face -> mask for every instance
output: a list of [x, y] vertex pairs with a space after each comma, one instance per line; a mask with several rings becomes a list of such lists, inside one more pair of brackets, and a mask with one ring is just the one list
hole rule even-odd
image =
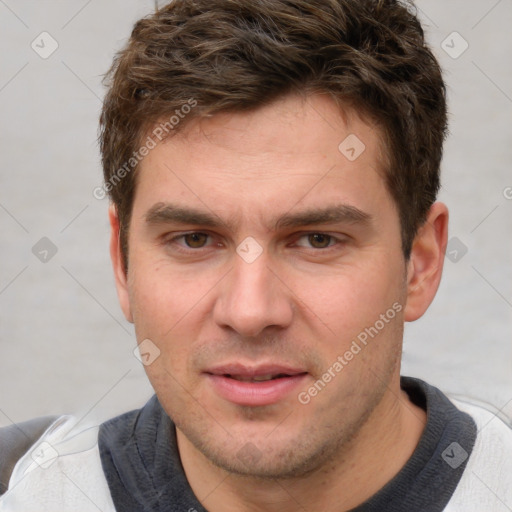
[[126, 282], [118, 276], [118, 289], [124, 313], [135, 325], [138, 342], [145, 341], [149, 354], [146, 371], [161, 403], [178, 428], [178, 433], [216, 465], [237, 473], [271, 477], [305, 474], [345, 447], [389, 393], [389, 383], [398, 377], [407, 282], [397, 209], [383, 182], [383, 159], [378, 131], [349, 110], [343, 116], [330, 98], [314, 95], [305, 100], [290, 96], [251, 113], [222, 114], [188, 124], [184, 130], [153, 149], [140, 165], [129, 233], [129, 268]]

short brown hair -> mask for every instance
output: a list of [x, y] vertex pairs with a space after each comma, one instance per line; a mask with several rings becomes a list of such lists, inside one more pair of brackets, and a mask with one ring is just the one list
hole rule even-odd
[[439, 171], [446, 128], [445, 86], [438, 63], [425, 42], [423, 30], [411, 4], [392, 0], [175, 0], [153, 14], [138, 21], [125, 48], [117, 54], [106, 78], [109, 87], [100, 119], [100, 141], [106, 190], [118, 210], [123, 255], [127, 264], [127, 237], [136, 183], [136, 169], [147, 132], [160, 121], [168, 133], [178, 132], [191, 119], [220, 112], [254, 110], [292, 91], [327, 93], [339, 103], [349, 105], [368, 116], [381, 128], [387, 156], [386, 183], [399, 211], [403, 251], [407, 260], [416, 231], [423, 223], [439, 189]]

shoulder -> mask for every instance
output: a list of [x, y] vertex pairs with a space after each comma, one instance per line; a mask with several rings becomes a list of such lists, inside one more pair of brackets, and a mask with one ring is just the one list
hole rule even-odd
[[482, 402], [461, 397], [449, 396], [451, 400], [457, 408], [469, 414], [475, 422], [477, 427], [477, 435], [474, 447], [470, 455], [463, 475], [446, 509], [447, 512], [480, 512], [484, 510], [488, 512], [497, 512], [512, 507], [512, 421], [495, 408]]
[[7, 490], [9, 480], [13, 470], [17, 462], [43, 434], [58, 418], [57, 415], [37, 418], [17, 424], [14, 424], [0, 428], [0, 496]]
[[54, 419], [40, 435], [37, 439], [32, 439], [29, 446], [25, 446], [25, 453], [20, 456], [15, 465], [9, 480], [8, 489], [0, 498], [0, 512], [46, 512], [58, 510], [64, 503], [71, 509], [84, 511], [101, 510], [105, 512], [115, 511], [103, 472], [98, 447], [98, 426], [86, 426], [79, 423], [75, 417], [63, 416]]

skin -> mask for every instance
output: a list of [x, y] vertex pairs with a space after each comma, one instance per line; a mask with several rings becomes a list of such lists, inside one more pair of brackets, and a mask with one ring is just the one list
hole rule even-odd
[[[119, 243], [119, 224], [114, 206], [110, 208], [111, 252], [120, 304], [128, 321], [134, 322], [138, 341], [150, 338], [161, 354], [145, 369], [161, 403], [175, 423], [180, 456], [191, 488], [210, 512], [323, 510], [329, 512], [349, 510], [368, 499], [398, 473], [415, 449], [426, 422], [426, 412], [412, 404], [399, 385], [403, 324], [421, 317], [435, 296], [441, 275], [447, 236], [448, 211], [442, 203], [435, 203], [415, 239], [409, 261], [402, 254], [398, 211], [383, 181], [383, 154], [379, 130], [348, 109], [342, 114], [330, 98], [318, 95], [303, 99], [290, 95], [254, 112], [222, 114], [188, 123], [184, 129], [152, 150], [140, 165], [129, 235], [128, 273], [124, 272]], [[299, 388], [275, 404], [260, 406], [236, 405], [218, 395], [204, 371], [211, 366], [235, 361], [247, 364], [277, 362], [304, 369], [307, 373]], [[395, 304], [402, 308], [307, 405], [299, 402], [297, 392], [307, 391], [350, 346], [365, 327], [371, 326]], [[366, 222], [350, 218], [276, 227], [276, 218], [341, 204], [365, 212]], [[214, 217], [218, 225], [212, 227], [200, 222], [169, 222], [153, 214], [153, 222], [147, 222], [148, 213], [160, 203], [195, 209]], [[337, 148], [349, 134], [355, 134], [365, 145], [364, 153], [351, 162]], [[235, 250], [247, 236], [255, 239], [264, 252], [248, 264]], [[194, 231], [196, 236], [180, 236]]]

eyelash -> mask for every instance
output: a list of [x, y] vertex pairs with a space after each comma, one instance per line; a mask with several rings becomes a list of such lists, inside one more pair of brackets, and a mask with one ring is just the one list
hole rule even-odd
[[[178, 251], [189, 254], [192, 253], [199, 253], [211, 247], [212, 244], [197, 248], [190, 247], [180, 244], [179, 241], [190, 235], [205, 235], [211, 239], [212, 235], [209, 233], [201, 231], [192, 231], [179, 234], [170, 238], [165, 241], [165, 245], [175, 245]], [[306, 250], [310, 250], [316, 252], [321, 252], [325, 253], [337, 246], [345, 243], [347, 241], [342, 238], [320, 231], [313, 231], [299, 234], [293, 238], [295, 244], [302, 239], [314, 235], [320, 235], [329, 237], [329, 245], [324, 248], [307, 247]]]

